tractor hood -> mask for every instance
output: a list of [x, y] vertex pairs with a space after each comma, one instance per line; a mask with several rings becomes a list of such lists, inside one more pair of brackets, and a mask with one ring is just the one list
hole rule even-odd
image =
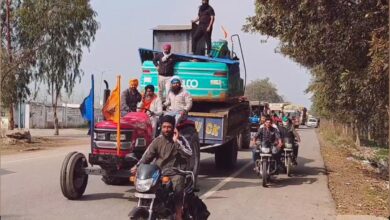
[[[148, 115], [146, 113], [140, 112], [130, 112], [120, 119], [120, 127], [121, 129], [132, 130], [139, 130], [137, 129], [145, 130], [149, 127], [151, 126], [150, 120]], [[98, 129], [111, 129], [115, 130], [117, 127], [117, 123], [113, 122], [114, 121], [106, 120], [108, 121], [103, 121], [96, 123], [95, 128]]]

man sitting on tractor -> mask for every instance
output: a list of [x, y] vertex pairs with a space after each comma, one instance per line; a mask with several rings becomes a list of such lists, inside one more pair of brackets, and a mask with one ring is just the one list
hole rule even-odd
[[[140, 164], [148, 164], [155, 160], [154, 164], [155, 164], [163, 171], [173, 167], [181, 170], [185, 170], [189, 160], [192, 155], [192, 150], [190, 145], [186, 138], [180, 135], [177, 129], [175, 129], [175, 117], [168, 115], [162, 116], [161, 125], [162, 128], [161, 135], [154, 139], [145, 152], [138, 164], [131, 169], [131, 173], [135, 173], [137, 168]], [[169, 175], [173, 184], [173, 189], [175, 193], [175, 197], [176, 219], [182, 219], [182, 211], [185, 182], [184, 176], [173, 173], [171, 174], [166, 173], [164, 174]]]
[[176, 124], [178, 124], [180, 121], [185, 119], [188, 113], [191, 108], [193, 103], [192, 98], [189, 92], [185, 90], [186, 89], [182, 87], [180, 78], [176, 76], [175, 76], [171, 78], [171, 88], [167, 96], [164, 106], [168, 108], [167, 109], [166, 115], [171, 115], [175, 117]]
[[121, 95], [121, 107], [120, 112], [121, 110], [121, 116], [123, 116], [127, 114], [129, 112], [136, 112], [137, 110], [137, 105], [141, 100], [142, 96], [141, 95], [138, 91], [137, 89], [138, 85], [138, 80], [136, 79], [131, 79], [129, 82], [129, 88], [123, 91]]
[[156, 130], [158, 121], [163, 112], [162, 111], [162, 103], [160, 98], [154, 93], [155, 89], [156, 88], [152, 85], [147, 85], [145, 88], [145, 92], [143, 97], [138, 107], [139, 111], [144, 112], [149, 115], [153, 130], [153, 136], [151, 137], [155, 137]]

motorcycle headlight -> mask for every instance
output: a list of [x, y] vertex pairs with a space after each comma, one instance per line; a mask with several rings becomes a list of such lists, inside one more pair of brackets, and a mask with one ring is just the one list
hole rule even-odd
[[262, 153], [266, 153], [266, 154], [270, 153], [271, 150], [269, 149], [271, 148], [263, 147], [262, 146], [261, 151]]
[[153, 182], [153, 178], [149, 178], [151, 179], [141, 180], [137, 179], [136, 184], [136, 190], [139, 192], [145, 192], [149, 190], [152, 186]]
[[285, 143], [285, 147], [288, 148], [292, 148], [292, 144], [290, 143]]

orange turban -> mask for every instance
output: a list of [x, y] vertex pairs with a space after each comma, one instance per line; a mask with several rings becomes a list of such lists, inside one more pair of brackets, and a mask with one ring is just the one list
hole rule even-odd
[[132, 86], [138, 87], [138, 82], [139, 84], [138, 79], [132, 79], [129, 81], [129, 85]]

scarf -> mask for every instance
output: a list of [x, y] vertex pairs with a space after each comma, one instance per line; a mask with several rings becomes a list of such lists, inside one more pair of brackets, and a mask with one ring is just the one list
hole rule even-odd
[[168, 58], [173, 54], [171, 53], [167, 54], [163, 53], [164, 56], [162, 58], [162, 62], [166, 62]]
[[[150, 110], [151, 105], [153, 101], [154, 101], [157, 96], [156, 97], [155, 93], [153, 97], [149, 99], [145, 98], [143, 100], [143, 107]], [[146, 110], [142, 110], [146, 113], [148, 111]]]

